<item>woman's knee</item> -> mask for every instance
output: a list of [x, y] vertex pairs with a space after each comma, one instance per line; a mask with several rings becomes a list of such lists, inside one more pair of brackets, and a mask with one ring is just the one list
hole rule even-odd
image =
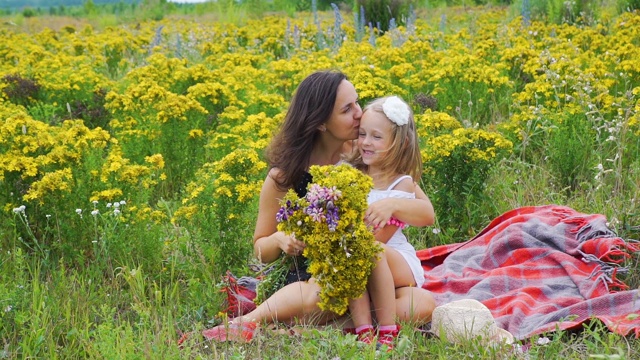
[[320, 289], [319, 285], [312, 280], [304, 283], [301, 287], [303, 307], [305, 313], [320, 311], [318, 304], [320, 301]]
[[430, 321], [432, 313], [436, 305], [435, 300], [431, 292], [421, 288], [411, 287], [396, 288], [396, 295], [397, 315], [400, 321], [404, 321], [422, 324]]

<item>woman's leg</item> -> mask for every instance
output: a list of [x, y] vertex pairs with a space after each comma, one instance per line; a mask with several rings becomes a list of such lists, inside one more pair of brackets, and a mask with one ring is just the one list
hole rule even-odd
[[[395, 293], [396, 301], [395, 306], [397, 317], [399, 322], [412, 324], [414, 326], [420, 326], [428, 323], [431, 319], [432, 313], [436, 306], [434, 298], [430, 292], [422, 288], [412, 287], [408, 286], [395, 289]], [[350, 329], [355, 328], [350, 316], [346, 316], [331, 322], [331, 325], [344, 329]]]
[[436, 306], [435, 300], [432, 293], [422, 288], [412, 287], [401, 287], [396, 289], [396, 311], [399, 321], [413, 324], [415, 326], [420, 326], [430, 321], [432, 313]]
[[266, 323], [281, 322], [289, 324], [324, 324], [335, 316], [331, 312], [322, 312], [318, 306], [320, 289], [314, 279], [310, 279], [307, 283], [302, 281], [289, 284], [277, 291], [250, 313], [235, 318], [228, 322], [203, 331], [202, 335], [209, 340], [220, 341], [230, 341], [246, 342], [252, 339], [258, 323]]
[[313, 278], [308, 281], [300, 281], [289, 284], [280, 289], [251, 312], [235, 319], [232, 321], [270, 322], [281, 322], [289, 324], [301, 323], [306, 324], [324, 324], [335, 315], [331, 313], [322, 311], [318, 306], [320, 300], [319, 296], [320, 288]]

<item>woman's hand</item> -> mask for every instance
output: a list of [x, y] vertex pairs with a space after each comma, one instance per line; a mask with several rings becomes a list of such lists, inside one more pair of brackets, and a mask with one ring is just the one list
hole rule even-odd
[[306, 245], [305, 243], [297, 239], [293, 236], [287, 235], [282, 232], [277, 232], [277, 239], [278, 245], [282, 250], [285, 254], [294, 256], [301, 255]]

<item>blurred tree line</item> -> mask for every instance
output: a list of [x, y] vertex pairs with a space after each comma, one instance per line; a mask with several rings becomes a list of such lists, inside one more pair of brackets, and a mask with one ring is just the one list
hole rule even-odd
[[105, 4], [114, 4], [121, 3], [126, 4], [137, 3], [141, 0], [0, 0], [0, 8], [5, 9], [20, 9], [28, 7], [46, 9], [53, 7], [57, 7], [82, 6], [89, 2], [96, 5]]

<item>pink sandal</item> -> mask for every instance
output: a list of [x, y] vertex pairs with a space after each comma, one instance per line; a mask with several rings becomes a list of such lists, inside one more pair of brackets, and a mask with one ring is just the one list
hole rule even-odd
[[244, 322], [236, 324], [236, 323], [230, 322], [202, 331], [203, 336], [208, 340], [222, 342], [228, 341], [239, 342], [243, 342], [245, 343], [251, 341], [257, 327], [257, 323], [253, 322]]

